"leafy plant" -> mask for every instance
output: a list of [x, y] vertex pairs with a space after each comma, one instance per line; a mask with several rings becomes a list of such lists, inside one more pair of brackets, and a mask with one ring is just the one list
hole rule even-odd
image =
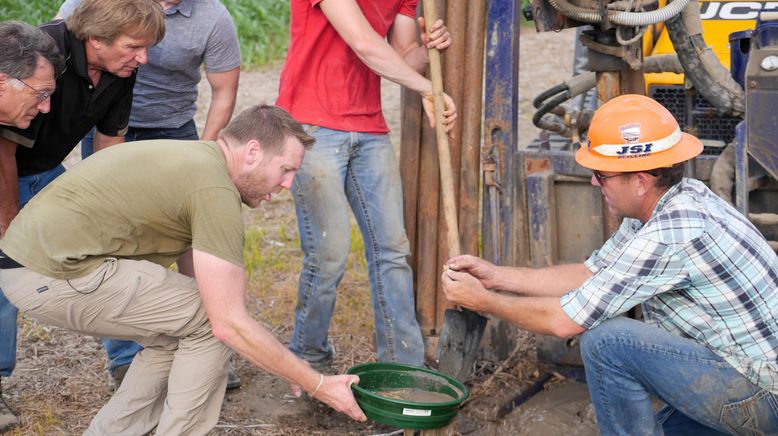
[[240, 43], [244, 67], [264, 65], [284, 58], [288, 45], [288, 33], [290, 14], [288, 1], [282, 0], [223, 0], [224, 4], [230, 12], [235, 23]]
[[[284, 58], [288, 45], [289, 9], [289, 2], [285, 0], [221, 0], [232, 15], [236, 28], [241, 49], [243, 68], [259, 67]], [[35, 0], [13, 1], [0, 1], [0, 16], [4, 20], [18, 20], [34, 25], [39, 25], [50, 21], [56, 14], [63, 0]]]
[[63, 0], [27, 0], [25, 1], [4, 1], [0, 2], [0, 16], [4, 20], [16, 20], [25, 22], [32, 25], [39, 25], [50, 21], [56, 14]]

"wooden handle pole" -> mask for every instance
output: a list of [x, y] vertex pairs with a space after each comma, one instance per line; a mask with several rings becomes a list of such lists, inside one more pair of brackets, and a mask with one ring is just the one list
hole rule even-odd
[[[454, 191], [451, 158], [448, 137], [443, 123], [445, 106], [443, 94], [443, 84], [440, 52], [435, 48], [428, 48], [433, 99], [435, 113], [436, 135], [440, 169], [441, 191], [443, 202], [444, 216], [447, 229], [447, 238], [449, 258], [461, 254], [458, 232], [458, 226], [455, 201], [456, 195]], [[431, 26], [438, 20], [436, 0], [423, 0], [423, 9], [426, 26]]]

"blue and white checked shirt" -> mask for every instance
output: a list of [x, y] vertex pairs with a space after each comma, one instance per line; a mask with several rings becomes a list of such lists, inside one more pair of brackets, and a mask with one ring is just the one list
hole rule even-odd
[[561, 297], [562, 309], [578, 324], [589, 329], [642, 303], [645, 322], [658, 325], [681, 336], [693, 339], [707, 346], [755, 384], [774, 393], [778, 392], [778, 258], [757, 229], [741, 214], [697, 180], [684, 179], [669, 190], [658, 202], [649, 220], [644, 224], [636, 219], [625, 219], [617, 232], [584, 263], [594, 274], [580, 287]]

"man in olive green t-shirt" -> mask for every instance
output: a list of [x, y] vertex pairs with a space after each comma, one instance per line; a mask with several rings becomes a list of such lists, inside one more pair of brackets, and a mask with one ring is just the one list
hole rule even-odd
[[[244, 232], [240, 203], [255, 207], [283, 188], [289, 189], [306, 149], [314, 142], [284, 110], [273, 106], [256, 106], [237, 115], [215, 142], [158, 140], [122, 144], [103, 151], [77, 165], [38, 194], [12, 222], [0, 246], [0, 286], [13, 304], [33, 318], [86, 334], [134, 340], [147, 347], [136, 356], [120, 388], [94, 418], [85, 434], [147, 434], [156, 427], [157, 434], [205, 434], [217, 423], [226, 384], [226, 364], [232, 349], [253, 363], [290, 381], [297, 394], [303, 388], [312, 396], [358, 420], [365, 420], [349, 388], [358, 378], [351, 376], [324, 377], [292, 354], [247, 313], [244, 303], [245, 273], [242, 260]], [[167, 268], [177, 261], [179, 273]]]

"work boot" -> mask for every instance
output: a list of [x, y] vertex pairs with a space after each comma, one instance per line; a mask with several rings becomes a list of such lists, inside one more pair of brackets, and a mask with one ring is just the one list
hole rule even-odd
[[241, 387], [241, 380], [235, 371], [232, 365], [230, 364], [227, 370], [227, 381], [226, 390], [233, 390]]
[[330, 359], [325, 359], [313, 362], [308, 360], [308, 363], [312, 368], [321, 373], [327, 375], [333, 375], [337, 373], [333, 369], [333, 358], [328, 358]]
[[113, 392], [114, 391], [119, 388], [131, 364], [123, 364], [125, 365], [120, 365], [114, 368], [109, 382], [109, 386]]
[[6, 431], [18, 425], [20, 422], [18, 418], [15, 414], [10, 408], [2, 397], [2, 386], [0, 383], [0, 432]]

